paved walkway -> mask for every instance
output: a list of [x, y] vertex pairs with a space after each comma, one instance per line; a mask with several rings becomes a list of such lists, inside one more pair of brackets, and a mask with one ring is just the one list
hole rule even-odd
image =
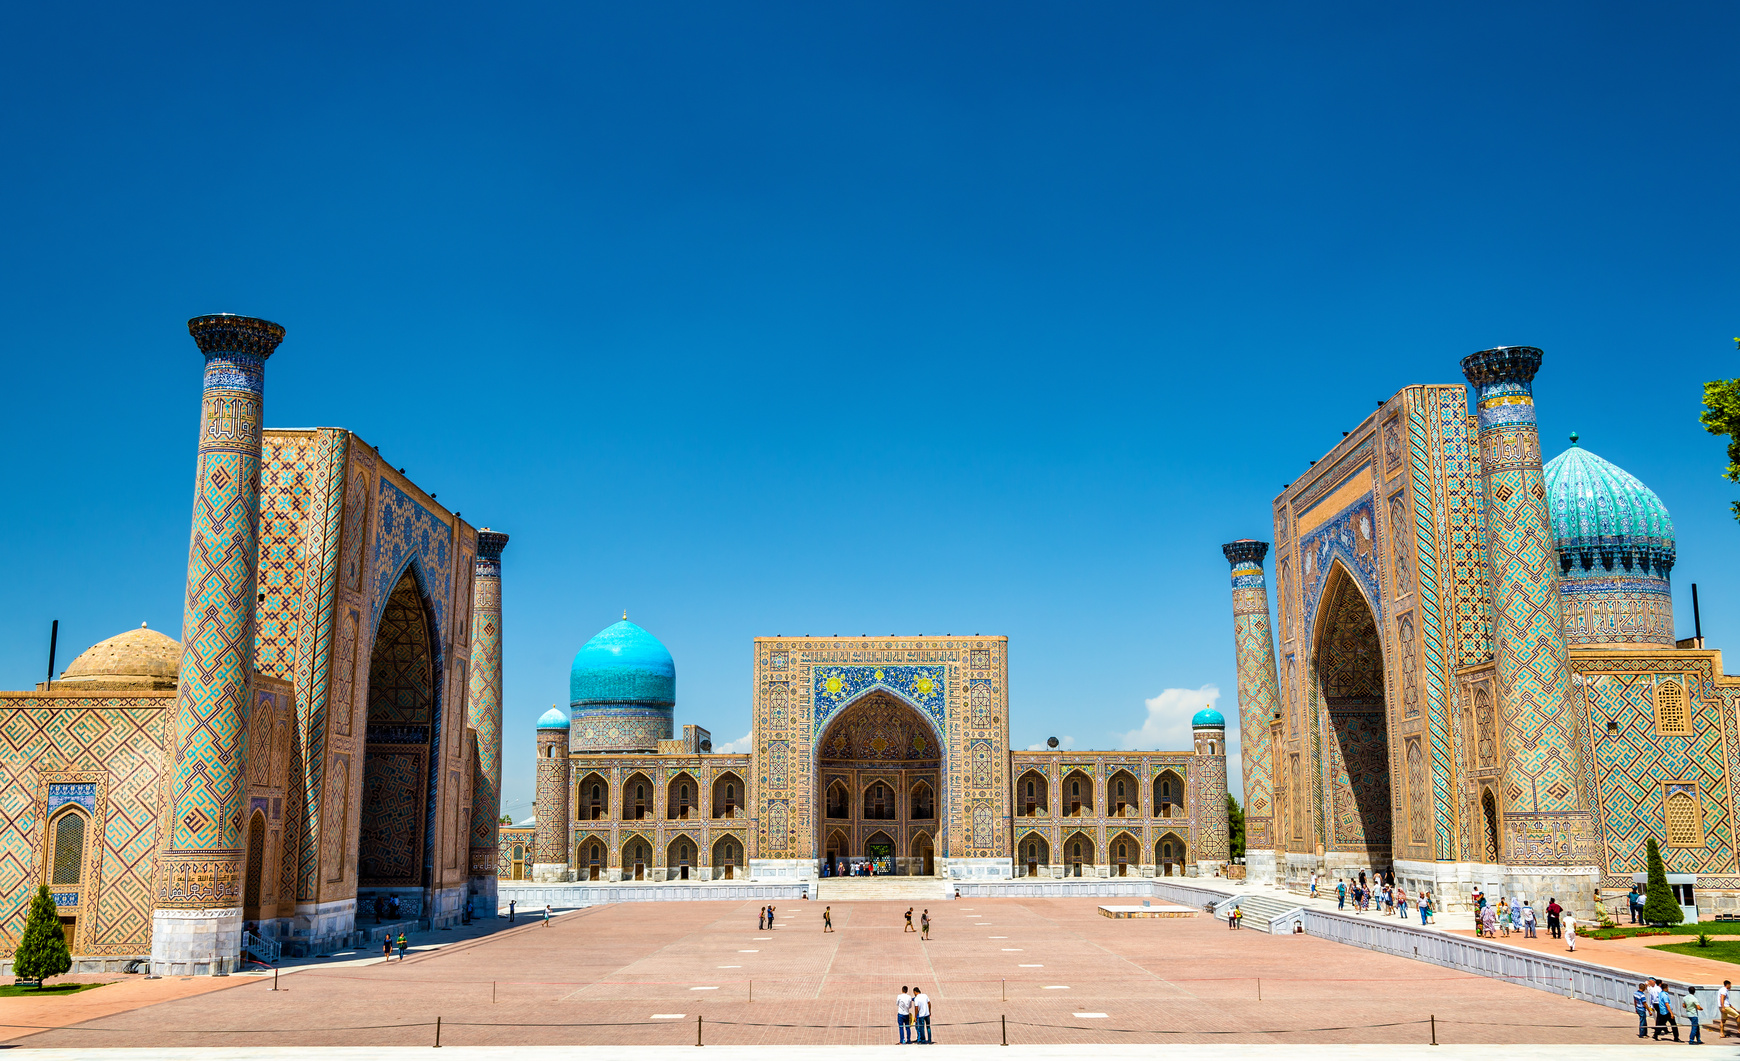
[[[1535, 939], [1528, 939], [1518, 932], [1488, 940], [1495, 944], [1566, 957], [1633, 973], [1639, 980], [1651, 976], [1703, 984], [1719, 984], [1723, 979], [1740, 980], [1740, 965], [1651, 949], [1652, 945], [1695, 941], [1695, 934], [1597, 940], [1580, 934], [1574, 957], [1561, 940], [1552, 940], [1542, 924]], [[1233, 893], [1262, 895], [1311, 909], [1336, 910], [1332, 881], [1329, 885], [1328, 897], [1315, 900], [1279, 888], [1214, 878], [1198, 881], [1204, 886]], [[1411, 917], [1405, 921], [1410, 928], [1474, 938], [1472, 911], [1457, 911], [1435, 916], [1433, 925], [1421, 926], [1417, 910], [1410, 904]], [[1402, 919], [1371, 911], [1359, 914], [1350, 906], [1341, 913], [1395, 923]]]
[[821, 932], [821, 902], [781, 904], [776, 930], [756, 930], [756, 903], [680, 903], [594, 907], [419, 954], [404, 962], [334, 965], [286, 975], [278, 993], [262, 982], [139, 1008], [81, 1026], [44, 1031], [28, 1041], [33, 1048], [261, 1046], [430, 1047], [439, 1018], [443, 1047], [595, 1046], [667, 1049], [693, 1044], [697, 1017], [709, 1046], [893, 1045], [893, 997], [903, 984], [922, 986], [933, 1000], [937, 1037], [952, 1048], [1010, 1042], [1025, 1046], [1133, 1043], [1150, 1055], [1159, 1044], [1384, 1043], [1407, 1046], [1440, 1043], [1634, 1043], [1629, 1015], [1524, 987], [1308, 937], [1231, 931], [1211, 918], [1115, 920], [1098, 915], [1099, 898], [1059, 899], [973, 899], [932, 904], [933, 939], [902, 931], [904, 904], [864, 902], [833, 906], [835, 933]]
[[[1495, 1045], [1349, 1045], [1225, 1046], [1184, 1044], [1167, 1046], [1168, 1061], [1383, 1061], [1620, 1061], [1638, 1056], [1635, 1046]], [[46, 1049], [32, 1051], [31, 1061], [205, 1061], [303, 1061], [314, 1056], [324, 1061], [409, 1061], [428, 1058], [427, 1047], [394, 1048], [296, 1047], [236, 1047], [192, 1050], [139, 1049], [121, 1055], [106, 1049]], [[1080, 1061], [1080, 1048], [1072, 1045], [1028, 1046], [942, 1046], [924, 1056], [962, 1061]], [[580, 1061], [581, 1050], [571, 1046], [447, 1047], [441, 1061]], [[814, 1046], [711, 1046], [690, 1056], [711, 1061], [812, 1061], [817, 1055]], [[584, 1061], [645, 1061], [648, 1052], [641, 1046], [593, 1046], [584, 1048]], [[1152, 1046], [1098, 1045], [1093, 1055], [1111, 1061], [1150, 1061], [1156, 1055]], [[852, 1047], [852, 1061], [893, 1061], [910, 1055], [904, 1048], [892, 1046]], [[693, 1043], [661, 1049], [661, 1057], [694, 1049]]]
[[[67, 981], [103, 983], [107, 986], [66, 996], [17, 996], [0, 998], [0, 1040], [24, 1039], [45, 1029], [67, 1027], [171, 1001], [270, 980], [271, 972], [257, 971], [225, 977], [201, 976], [150, 978], [137, 974], [77, 974], [51, 979], [51, 983]], [[408, 962], [418, 955], [484, 938], [509, 927], [505, 916], [495, 921], [476, 920], [471, 926], [414, 933], [408, 935]], [[378, 965], [383, 961], [378, 951], [345, 951], [331, 957], [287, 958], [279, 963], [280, 978], [311, 969], [351, 968]]]

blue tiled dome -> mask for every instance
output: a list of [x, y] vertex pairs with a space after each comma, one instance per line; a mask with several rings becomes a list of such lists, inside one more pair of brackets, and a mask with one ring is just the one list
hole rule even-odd
[[567, 729], [570, 723], [567, 714], [553, 706], [540, 717], [537, 724], [538, 729]]
[[641, 627], [624, 619], [604, 629], [585, 644], [574, 658], [570, 676], [570, 704], [608, 704], [675, 705], [675, 671], [673, 657], [660, 641]]
[[1225, 727], [1225, 717], [1218, 711], [1212, 708], [1205, 708], [1194, 715], [1192, 721], [1192, 727]]
[[1669, 514], [1656, 494], [1630, 474], [1575, 444], [1577, 436], [1572, 434], [1572, 446], [1544, 466], [1547, 501], [1562, 572], [1573, 576], [1586, 573], [1649, 575], [1666, 578], [1675, 561], [1674, 529]]

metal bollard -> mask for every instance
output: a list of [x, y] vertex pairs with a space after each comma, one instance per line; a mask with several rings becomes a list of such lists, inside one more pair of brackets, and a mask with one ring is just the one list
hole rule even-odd
[[1000, 1022], [1002, 1034], [1002, 1041], [1001, 1045], [1006, 1047], [1008, 1044], [1007, 1040], [1006, 1019], [1006, 1014], [1000, 1016]]
[[435, 1037], [434, 1048], [440, 1048], [441, 1019], [438, 1015], [435, 1025]]
[[702, 1015], [697, 1014], [697, 1031], [696, 1046], [699, 1047], [703, 1046], [702, 1037]]
[[1430, 1045], [1439, 1045], [1436, 1043], [1435, 1028], [1435, 1013], [1429, 1016], [1431, 1031], [1431, 1038]]

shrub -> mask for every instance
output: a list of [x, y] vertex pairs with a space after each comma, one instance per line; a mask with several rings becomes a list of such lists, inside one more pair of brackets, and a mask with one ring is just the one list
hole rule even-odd
[[13, 959], [14, 975], [21, 979], [38, 981], [70, 971], [71, 959], [56, 909], [47, 886], [42, 884], [32, 901], [26, 926]]
[[1643, 913], [1644, 922], [1653, 925], [1677, 925], [1683, 921], [1684, 915], [1667, 881], [1665, 867], [1657, 841], [1652, 836], [1647, 842], [1647, 862], [1648, 874], [1647, 895]]

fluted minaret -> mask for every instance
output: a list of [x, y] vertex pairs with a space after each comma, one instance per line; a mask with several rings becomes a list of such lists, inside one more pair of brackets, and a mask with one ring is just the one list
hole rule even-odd
[[183, 645], [169, 767], [170, 782], [157, 867], [151, 965], [156, 975], [231, 972], [239, 955], [242, 924], [240, 825], [241, 720], [247, 708], [253, 674], [264, 368], [285, 334], [282, 326], [256, 318], [219, 314], [190, 319], [189, 330], [206, 360], [191, 537], [184, 602]]
[[1531, 384], [1544, 355], [1534, 347], [1502, 347], [1474, 353], [1461, 361], [1465, 376], [1476, 387], [1486, 544], [1492, 592], [1493, 643], [1503, 741], [1502, 791], [1496, 794], [1500, 812], [1501, 858], [1507, 865], [1507, 880], [1524, 896], [1545, 901], [1544, 888], [1581, 915], [1592, 912], [1590, 897], [1598, 859], [1593, 817], [1582, 791], [1583, 743], [1576, 733], [1561, 620], [1557, 557], [1549, 515]]
[[501, 780], [502, 672], [501, 556], [510, 536], [484, 528], [478, 532], [473, 589], [471, 664], [468, 697], [468, 725], [475, 731], [477, 743], [477, 774], [474, 780], [470, 851], [470, 892], [482, 898], [481, 910], [495, 910]]
[[1243, 538], [1223, 546], [1223, 553], [1231, 565], [1232, 593], [1243, 778], [1247, 880], [1273, 883], [1278, 868], [1275, 848], [1271, 735], [1271, 724], [1280, 708], [1275, 648], [1270, 629], [1270, 616], [1263, 562], [1269, 549], [1269, 543]]
[[570, 808], [570, 719], [559, 707], [553, 706], [540, 719], [538, 725], [533, 879], [542, 882], [567, 881], [569, 868]]

